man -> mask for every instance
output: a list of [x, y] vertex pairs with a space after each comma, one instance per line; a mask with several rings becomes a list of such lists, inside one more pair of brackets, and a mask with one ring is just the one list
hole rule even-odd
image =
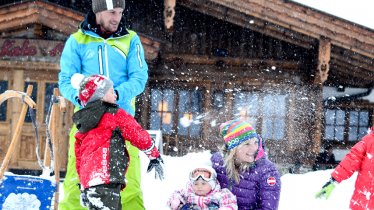
[[[81, 106], [76, 91], [71, 84], [71, 78], [73, 74], [80, 73], [84, 75], [101, 74], [109, 78], [113, 81], [118, 105], [132, 115], [135, 115], [135, 97], [143, 92], [148, 78], [148, 67], [144, 58], [144, 51], [138, 35], [134, 32], [125, 28], [123, 13], [125, 6], [125, 0], [92, 0], [92, 11], [89, 11], [84, 20], [79, 26], [79, 30], [70, 36], [66, 42], [64, 49], [61, 56], [60, 64], [61, 70], [59, 74], [59, 88], [63, 96], [75, 105], [77, 111]], [[130, 144], [127, 147], [130, 154], [131, 161], [126, 178], [128, 182], [125, 190], [121, 193], [123, 209], [130, 210], [139, 210], [144, 209], [143, 201], [140, 183], [140, 163], [138, 155], [139, 150]], [[67, 171], [63, 185], [64, 193], [64, 198], [59, 205], [59, 210], [66, 210], [85, 209], [80, 204], [80, 192], [77, 186], [79, 182], [77, 175], [75, 163], [74, 144], [75, 140], [74, 135], [77, 131], [74, 125], [70, 133], [68, 161]]]

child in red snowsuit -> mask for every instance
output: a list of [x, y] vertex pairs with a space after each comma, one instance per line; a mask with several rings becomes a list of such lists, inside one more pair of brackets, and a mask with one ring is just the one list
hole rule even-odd
[[358, 174], [355, 185], [355, 189], [350, 202], [350, 209], [355, 210], [365, 210], [374, 209], [374, 181], [373, 183], [374, 175], [374, 127], [372, 127], [369, 133], [362, 138], [362, 140], [357, 143], [352, 147], [350, 151], [339, 164], [331, 174], [331, 179], [323, 187], [321, 191], [317, 193], [316, 197], [329, 197], [336, 184], [341, 182], [351, 177], [354, 172], [358, 171]]
[[75, 145], [76, 163], [76, 167], [80, 181], [83, 198], [83, 205], [89, 207], [89, 209], [121, 209], [120, 191], [126, 186], [125, 174], [130, 161], [125, 142], [127, 140], [146, 154], [151, 161], [148, 167], [148, 172], [154, 167], [159, 178], [162, 178], [163, 170], [160, 164], [162, 160], [158, 150], [147, 131], [142, 128], [131, 115], [116, 105], [116, 95], [113, 88], [113, 82], [101, 75], [93, 75], [84, 78], [79, 84], [79, 99], [84, 108], [73, 114], [73, 122], [77, 125], [78, 131], [75, 135], [76, 140]]

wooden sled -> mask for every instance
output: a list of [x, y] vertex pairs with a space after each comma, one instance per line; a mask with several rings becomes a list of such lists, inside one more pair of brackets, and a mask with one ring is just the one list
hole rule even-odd
[[[58, 209], [59, 189], [59, 162], [58, 155], [55, 155], [54, 161], [51, 164], [50, 147], [46, 146], [44, 162], [45, 168], [50, 166], [54, 168], [55, 176], [53, 177], [43, 175], [39, 177], [23, 175], [17, 175], [10, 173], [5, 174], [10, 162], [10, 160], [19, 142], [21, 131], [26, 114], [28, 108], [33, 109], [37, 106], [30, 97], [33, 87], [29, 84], [26, 93], [17, 91], [9, 90], [0, 95], [0, 104], [10, 98], [21, 98], [23, 104], [16, 128], [7, 152], [0, 168], [0, 209], [5, 210], [22, 209], [35, 210], [39, 209], [44, 210]], [[57, 154], [57, 149], [59, 144], [56, 127], [57, 121], [56, 119], [59, 119], [58, 104], [60, 104], [60, 111], [65, 111], [65, 102], [63, 98], [59, 96], [57, 87], [54, 90], [54, 96], [58, 98], [58, 102], [53, 104], [49, 120], [49, 126], [51, 131], [53, 151]]]

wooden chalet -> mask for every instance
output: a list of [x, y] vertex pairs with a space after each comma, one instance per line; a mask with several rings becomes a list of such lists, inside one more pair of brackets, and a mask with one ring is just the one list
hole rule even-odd
[[[374, 103], [361, 98], [370, 94], [374, 85], [374, 30], [288, 0], [245, 0], [241, 1], [223, 0], [167, 0], [161, 1], [127, 0], [125, 13], [128, 26], [138, 32], [145, 49], [150, 76], [146, 90], [138, 97], [136, 118], [147, 130], [162, 130], [165, 155], [183, 155], [189, 152], [207, 150], [217, 151], [223, 143], [218, 134], [218, 124], [227, 120], [243, 116], [253, 124], [265, 140], [269, 158], [279, 164], [302, 163], [310, 166], [322, 145], [331, 144], [338, 149], [348, 149], [362, 137], [369, 126], [373, 125]], [[57, 76], [59, 72], [59, 58], [67, 37], [76, 30], [85, 13], [90, 7], [90, 0], [36, 1], [0, 1], [0, 94], [8, 89], [24, 91], [28, 84], [35, 86], [32, 96], [37, 105], [37, 118], [40, 136], [45, 142], [45, 130], [44, 121], [53, 88], [57, 87]], [[38, 169], [35, 152], [35, 138], [31, 119], [27, 117], [22, 131], [20, 144], [12, 159], [11, 169]], [[11, 100], [0, 106], [0, 161], [3, 157], [12, 135], [21, 105], [19, 101]], [[67, 111], [59, 121], [59, 131], [64, 143], [60, 147], [58, 154], [63, 160], [62, 166], [66, 165], [69, 132], [73, 107], [69, 102]], [[335, 88], [338, 92], [350, 88], [359, 88], [363, 93], [348, 96], [325, 99], [322, 94], [325, 87]]]

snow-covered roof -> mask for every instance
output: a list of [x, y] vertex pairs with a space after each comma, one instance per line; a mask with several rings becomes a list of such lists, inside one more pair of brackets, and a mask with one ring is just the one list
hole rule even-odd
[[340, 91], [335, 87], [324, 87], [323, 90], [323, 97], [325, 100], [329, 98], [333, 98], [346, 97], [353, 96], [359, 94], [367, 95], [364, 93], [369, 93], [369, 95], [361, 97], [361, 99], [367, 100], [372, 103], [374, 103], [374, 93], [373, 89], [370, 93], [370, 89], [358, 88], [344, 88], [344, 90]]

